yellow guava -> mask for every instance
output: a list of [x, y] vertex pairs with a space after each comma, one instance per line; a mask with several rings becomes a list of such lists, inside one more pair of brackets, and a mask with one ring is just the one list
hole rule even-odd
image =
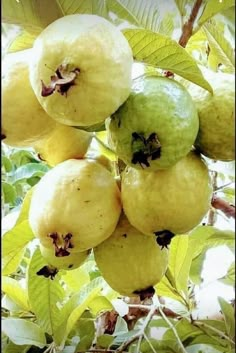
[[161, 235], [165, 233], [181, 234], [189, 231], [199, 224], [209, 208], [212, 194], [211, 182], [207, 166], [196, 152], [190, 152], [186, 157], [182, 159], [172, 167], [167, 169], [149, 173], [129, 167], [123, 172], [121, 180], [121, 193], [124, 211], [131, 224], [145, 234], [152, 234]]
[[90, 250], [89, 250], [82, 252], [72, 252], [67, 256], [55, 256], [55, 251], [53, 247], [47, 248], [40, 244], [40, 250], [43, 257], [47, 262], [49, 266], [50, 265], [54, 267], [59, 270], [61, 269], [68, 270], [72, 270], [82, 265], [87, 258], [90, 253]]
[[92, 139], [92, 133], [91, 133], [68, 126], [62, 124], [56, 123], [55, 128], [46, 136], [42, 139], [38, 140], [33, 146], [35, 150], [39, 155], [40, 158], [48, 163], [49, 165], [54, 166], [66, 160], [75, 158], [78, 159], [83, 158], [87, 151], [89, 146]]
[[29, 221], [35, 236], [39, 238], [42, 245], [49, 249], [53, 243], [57, 256], [66, 256], [70, 249], [77, 252], [87, 250], [97, 245], [111, 235], [115, 228], [119, 218], [121, 210], [120, 191], [111, 173], [104, 167], [98, 163], [92, 160], [82, 159], [70, 159], [59, 164], [45, 174], [35, 187], [32, 197], [29, 213]]
[[235, 75], [219, 72], [216, 73], [205, 68], [201, 68], [202, 71], [205, 78], [211, 85], [213, 89], [213, 95], [200, 87], [192, 84], [189, 85], [189, 91], [196, 105], [198, 112], [200, 125], [198, 134], [195, 143], [195, 147], [204, 155], [212, 159], [224, 161], [230, 161], [235, 159]]
[[141, 298], [154, 293], [153, 287], [162, 279], [166, 271], [168, 263], [168, 250], [165, 248], [161, 250], [160, 246], [156, 242], [155, 236], [145, 235], [133, 227], [128, 221], [126, 217], [122, 215], [118, 224], [112, 235], [98, 246], [94, 248], [94, 256], [98, 267], [102, 275], [109, 285], [116, 291], [125, 296], [136, 296], [140, 295]]
[[27, 50], [7, 55], [4, 61], [2, 73], [3, 74], [2, 85], [2, 139], [5, 144], [15, 147], [30, 147], [35, 141], [49, 133], [55, 127], [55, 121], [48, 116], [39, 103], [33, 91], [29, 81], [29, 70], [28, 66], [29, 60], [32, 54], [32, 50]]
[[168, 78], [157, 76], [145, 76], [136, 79], [133, 84], [132, 91], [129, 97], [126, 101], [111, 117], [106, 120], [106, 127], [108, 131], [108, 139], [111, 147], [126, 164], [138, 169], [144, 169], [148, 171], [152, 171], [169, 168], [182, 158], [188, 154], [197, 136], [199, 125], [197, 111], [190, 95], [184, 86], [177, 82]]
[[33, 89], [39, 101], [50, 116], [63, 124], [78, 126], [89, 126], [103, 121], [121, 105], [127, 98], [131, 89], [132, 52], [128, 42], [120, 30], [104, 18], [94, 15], [77, 14], [65, 16], [56, 20], [41, 32], [34, 44], [34, 57], [31, 63], [30, 78]]

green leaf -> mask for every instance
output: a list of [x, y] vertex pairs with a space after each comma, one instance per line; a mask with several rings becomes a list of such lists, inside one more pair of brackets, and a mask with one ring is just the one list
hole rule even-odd
[[32, 195], [34, 190], [33, 186], [26, 194], [23, 201], [20, 212], [19, 216], [16, 222], [16, 226], [17, 225], [24, 221], [28, 220], [29, 211]]
[[122, 317], [118, 316], [117, 319], [114, 332], [113, 335], [114, 336], [122, 335], [128, 333], [128, 327], [127, 323]]
[[212, 92], [212, 88], [204, 78], [194, 59], [189, 55], [185, 49], [180, 46], [177, 42], [164, 35], [141, 29], [125, 29], [123, 32], [131, 47], [133, 52], [134, 59], [159, 68], [173, 72], [211, 92]]
[[22, 31], [10, 44], [7, 51], [9, 52], [7, 53], [11, 53], [19, 51], [28, 49], [33, 47], [33, 44], [38, 35], [30, 33], [29, 33], [26, 31]]
[[31, 346], [27, 345], [20, 345], [22, 346], [17, 345], [10, 341], [9, 341], [6, 346], [5, 349], [3, 347], [3, 352], [6, 353], [25, 353], [29, 350]]
[[104, 17], [108, 17], [107, 7], [106, 5], [106, 1], [100, 0], [85, 0], [87, 1], [81, 0], [56, 0], [59, 5], [64, 15], [77, 14], [75, 13], [86, 14], [95, 14]]
[[19, 181], [22, 180], [33, 177], [34, 176], [38, 176], [42, 177], [46, 172], [50, 170], [50, 166], [49, 168], [46, 164], [36, 163], [29, 163], [27, 164], [22, 166], [18, 168], [17, 169], [14, 173], [11, 173], [11, 182], [14, 183]]
[[185, 16], [186, 12], [186, 11], [185, 7], [188, 1], [186, 0], [175, 0], [175, 2], [181, 16], [181, 17]]
[[234, 339], [235, 337], [235, 324], [234, 309], [232, 305], [227, 302], [224, 298], [220, 297], [218, 297], [218, 299], [225, 322], [227, 333], [228, 334], [230, 338]]
[[68, 288], [68, 292], [74, 293], [79, 292], [80, 288], [84, 285], [90, 282], [90, 278], [88, 273], [85, 268], [85, 267], [82, 266], [73, 270], [67, 271], [64, 273], [62, 273], [61, 278]]
[[39, 34], [41, 30], [54, 21], [64, 15], [60, 6], [57, 1], [53, 0], [39, 0], [41, 1], [33, 0], [26, 0], [22, 1], [10, 0], [2, 0], [2, 19], [3, 23], [11, 23], [16, 24], [21, 26], [27, 30], [31, 33]]
[[234, 50], [231, 45], [226, 39], [222, 30], [216, 22], [212, 22], [204, 25], [203, 28], [209, 43], [210, 49], [210, 55], [215, 57], [217, 60], [217, 64], [224, 64], [233, 74], [234, 70], [235, 64], [235, 59]]
[[29, 265], [27, 282], [29, 302], [33, 312], [34, 312], [41, 327], [48, 333], [54, 335], [56, 330], [61, 323], [60, 317], [61, 313], [59, 306], [63, 299], [65, 295], [64, 290], [59, 280], [59, 275], [57, 274], [54, 279], [48, 278], [41, 276], [37, 275], [37, 272], [46, 265], [47, 265], [45, 261], [42, 257], [39, 248], [37, 248], [32, 257]]
[[193, 250], [190, 246], [189, 235], [178, 235], [173, 238], [171, 242], [169, 256], [169, 264], [168, 268], [172, 275], [174, 280], [174, 285], [178, 292], [184, 291], [187, 295], [188, 285], [188, 281], [191, 263], [192, 262]]
[[95, 329], [94, 321], [90, 318], [86, 318], [86, 317], [84, 314], [79, 320], [76, 326], [76, 333], [77, 331], [80, 338], [80, 340], [77, 346], [76, 347], [75, 352], [85, 351], [89, 349], [92, 345], [94, 338], [96, 332]]
[[97, 337], [97, 344], [99, 348], [107, 348], [111, 345], [114, 340], [114, 337], [108, 334], [104, 334], [102, 335]]
[[232, 263], [229, 268], [225, 276], [222, 277], [218, 279], [221, 282], [227, 285], [235, 286], [235, 262], [232, 262]]
[[191, 264], [190, 273], [190, 278], [193, 283], [199, 285], [202, 281], [201, 272], [202, 274], [203, 264], [205, 260], [206, 255], [206, 251], [202, 252], [204, 253], [198, 255], [198, 256], [194, 258]]
[[165, 275], [160, 282], [154, 287], [156, 291], [158, 296], [168, 297], [178, 301], [185, 305], [185, 302], [183, 298], [178, 292], [171, 284], [169, 280]]
[[[182, 318], [182, 319], [178, 321], [175, 325], [175, 328], [178, 334], [178, 335], [182, 342], [186, 341], [190, 336], [192, 338], [202, 334], [202, 331], [198, 328], [191, 324], [186, 318]], [[163, 339], [173, 339], [176, 337], [175, 336], [172, 329], [170, 327], [165, 333], [163, 337]]]
[[211, 345], [205, 344], [197, 344], [186, 347], [186, 352], [189, 353], [200, 353], [198, 352], [205, 353], [220, 353], [222, 352], [222, 348], [221, 346], [221, 350], [216, 349], [216, 348]]
[[3, 256], [2, 265], [2, 274], [7, 275], [13, 273], [17, 268], [23, 256], [26, 245], [33, 239], [34, 239], [34, 235], [29, 225], [28, 221], [24, 221], [19, 224], [16, 224], [14, 228], [4, 234], [2, 240], [2, 252]]
[[176, 343], [176, 338], [171, 340], [167, 339], [155, 340], [157, 339], [152, 338], [150, 339], [147, 340], [149, 341], [143, 340], [143, 341], [141, 345], [141, 352], [144, 353], [150, 353], [154, 351], [152, 350], [150, 350], [150, 343], [155, 350], [155, 352], [162, 353], [181, 353], [177, 341]]
[[99, 316], [97, 315], [104, 311], [108, 311], [114, 309], [113, 306], [109, 300], [104, 296], [98, 296], [92, 300], [89, 304], [88, 306], [90, 310], [90, 311], [94, 317]]
[[158, 30], [158, 32], [167, 36], [171, 37], [174, 29], [174, 26], [173, 15], [169, 13], [167, 13], [161, 21], [160, 26]]
[[35, 158], [32, 152], [31, 152], [27, 150], [17, 150], [17, 151], [10, 154], [10, 158], [12, 162], [17, 168], [23, 165], [34, 162], [38, 162]]
[[28, 300], [27, 291], [23, 288], [21, 287], [20, 283], [16, 280], [15, 279], [4, 276], [2, 278], [2, 291], [12, 300], [24, 310], [27, 311], [31, 310], [30, 309]]
[[7, 203], [14, 204], [14, 202], [17, 196], [16, 190], [14, 186], [13, 185], [6, 182], [2, 182], [2, 187], [4, 198], [4, 202]]
[[12, 169], [12, 164], [11, 160], [7, 157], [6, 156], [2, 156], [2, 164], [4, 167], [6, 172], [10, 172]]
[[45, 347], [46, 343], [46, 339], [43, 331], [39, 326], [32, 322], [23, 319], [15, 318], [8, 318], [2, 320], [2, 330], [10, 339], [13, 343], [20, 345], [33, 345], [41, 348]]
[[234, 0], [221, 0], [223, 1], [208, 0], [206, 3], [206, 4], [201, 16], [198, 21], [198, 24], [201, 25], [205, 22], [209, 20], [210, 18], [214, 16], [218, 13], [223, 11], [235, 5], [235, 4]]

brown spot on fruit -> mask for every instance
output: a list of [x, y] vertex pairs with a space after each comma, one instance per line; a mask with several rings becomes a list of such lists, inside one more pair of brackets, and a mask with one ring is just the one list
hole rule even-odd
[[2, 133], [1, 134], [1, 140], [4, 140], [6, 137], [6, 135]]
[[44, 98], [54, 93], [55, 91], [61, 94], [66, 96], [69, 89], [69, 88], [75, 84], [75, 80], [81, 70], [78, 68], [73, 69], [75, 70], [69, 71], [68, 72], [67, 65], [60, 65], [53, 76], [51, 76], [51, 81], [49, 85], [45, 85], [43, 81], [41, 79], [42, 87], [41, 94]]

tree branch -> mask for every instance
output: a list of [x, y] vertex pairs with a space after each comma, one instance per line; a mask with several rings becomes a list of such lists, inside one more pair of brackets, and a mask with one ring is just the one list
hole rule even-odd
[[193, 27], [195, 20], [197, 16], [202, 3], [202, 0], [196, 0], [191, 12], [190, 16], [187, 22], [183, 25], [182, 29], [182, 33], [180, 38], [179, 40], [179, 44], [183, 47], [185, 48], [187, 43], [191, 36], [193, 32]]
[[214, 195], [213, 196], [211, 202], [212, 207], [213, 207], [216, 209], [221, 211], [229, 218], [231, 217], [235, 219], [235, 206], [231, 204], [230, 204], [226, 201]]

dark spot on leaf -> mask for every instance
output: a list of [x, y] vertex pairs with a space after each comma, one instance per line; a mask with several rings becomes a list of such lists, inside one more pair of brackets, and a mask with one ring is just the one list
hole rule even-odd
[[53, 280], [58, 272], [59, 271], [55, 268], [50, 266], [45, 266], [41, 268], [36, 274], [39, 276], [44, 276], [45, 278], [49, 278], [49, 276], [51, 280]]

